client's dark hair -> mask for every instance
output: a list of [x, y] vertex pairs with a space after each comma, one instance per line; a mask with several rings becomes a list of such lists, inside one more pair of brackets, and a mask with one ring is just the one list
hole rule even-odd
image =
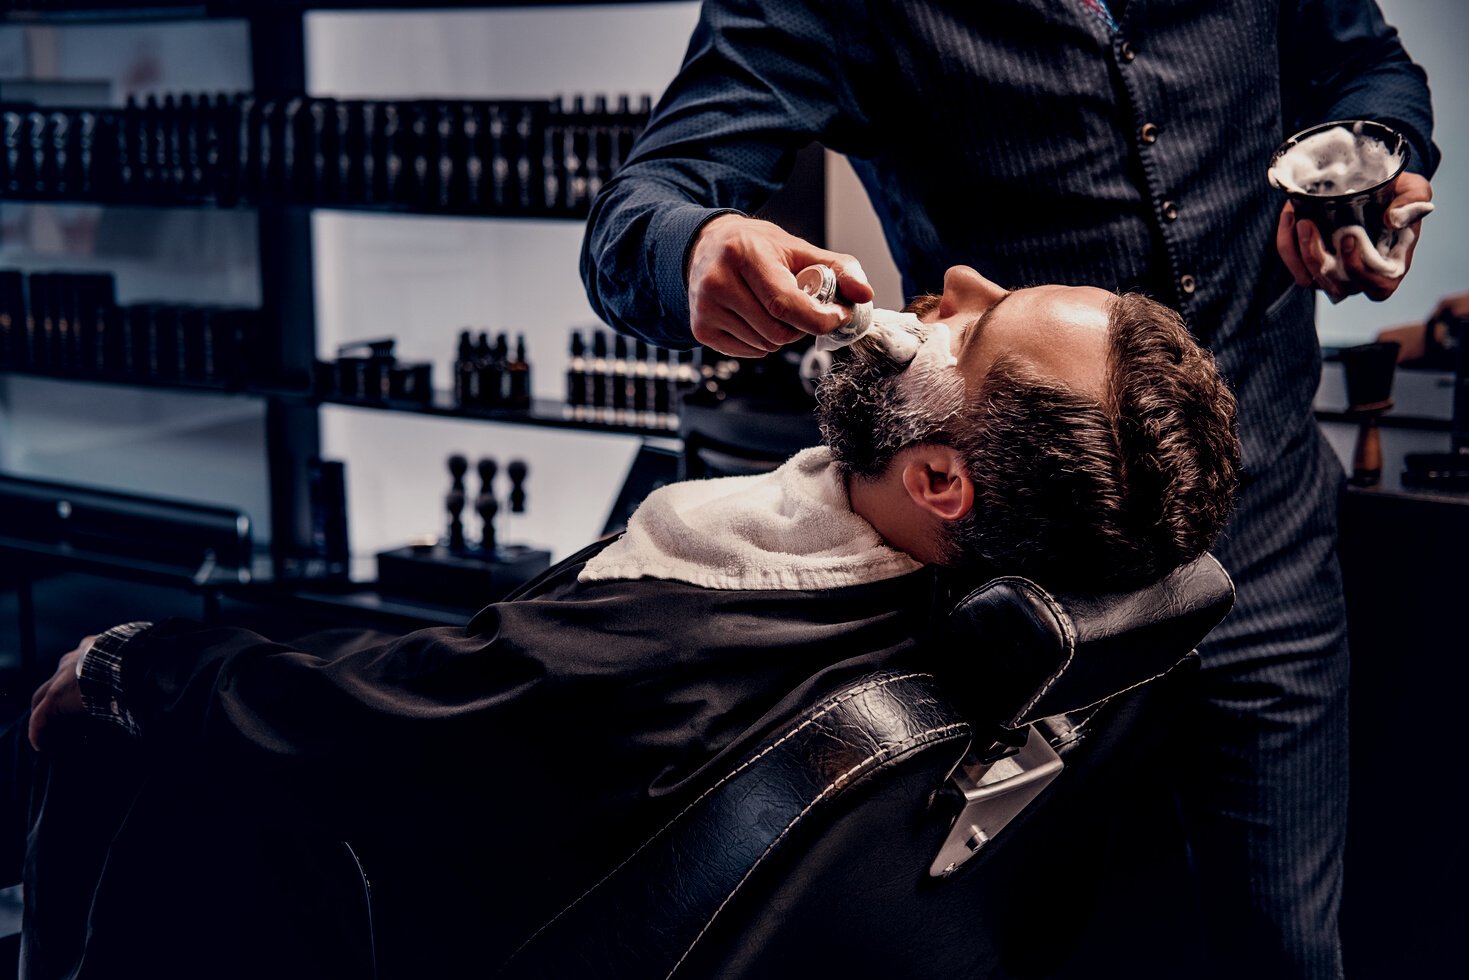
[[1100, 401], [1032, 373], [1002, 356], [965, 400], [962, 410], [922, 420], [922, 406], [904, 405], [892, 371], [875, 375], [865, 353], [838, 362], [819, 393], [821, 430], [839, 465], [852, 476], [873, 477], [884, 472], [901, 446], [923, 441], [951, 445], [963, 453], [976, 491], [972, 514], [948, 526], [944, 563], [992, 574], [1019, 574], [1054, 590], [1128, 588], [1151, 582], [1209, 549], [1228, 517], [1237, 485], [1239, 446], [1235, 431], [1235, 402], [1208, 352], [1199, 347], [1175, 312], [1142, 296], [1127, 293], [1114, 301], [1110, 314], [1105, 390]]

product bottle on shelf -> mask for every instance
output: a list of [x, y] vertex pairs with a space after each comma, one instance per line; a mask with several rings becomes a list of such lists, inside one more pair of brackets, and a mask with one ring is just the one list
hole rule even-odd
[[588, 201], [595, 198], [610, 175], [608, 167], [610, 152], [610, 128], [606, 95], [599, 94], [594, 97], [591, 116], [588, 128], [586, 167], [586, 197]]
[[390, 202], [400, 201], [404, 190], [404, 152], [403, 125], [398, 105], [390, 102], [382, 105], [379, 124], [383, 148], [382, 173], [383, 199]]
[[507, 209], [510, 198], [510, 181], [512, 166], [507, 150], [507, 122], [504, 107], [492, 103], [488, 108], [487, 134], [490, 159], [491, 189], [490, 200], [495, 212], [502, 213]]
[[482, 132], [484, 127], [480, 108], [472, 103], [462, 106], [462, 131], [465, 150], [465, 160], [462, 168], [463, 176], [461, 184], [463, 196], [462, 204], [471, 209], [478, 209], [483, 206], [485, 169], [481, 145]]
[[606, 162], [608, 175], [615, 173], [621, 166], [631, 145], [633, 128], [630, 101], [628, 94], [620, 94], [617, 98], [607, 127], [609, 148]]
[[361, 107], [363, 132], [362, 179], [362, 202], [371, 204], [384, 199], [385, 170], [385, 149], [381, 128], [381, 108], [376, 102], [366, 102]]
[[525, 214], [531, 210], [532, 200], [532, 180], [533, 172], [531, 156], [532, 150], [532, 142], [536, 125], [535, 111], [529, 105], [522, 105], [516, 117], [514, 131], [517, 148], [515, 164], [518, 189], [518, 213]]
[[510, 355], [507, 333], [501, 332], [496, 337], [488, 371], [483, 384], [482, 394], [487, 404], [497, 407], [503, 407], [507, 402], [508, 370]]
[[646, 342], [640, 338], [635, 341], [634, 350], [633, 370], [630, 376], [632, 396], [633, 423], [639, 426], [651, 427], [653, 423], [651, 408], [651, 374], [648, 363], [649, 349]]
[[655, 427], [664, 428], [676, 427], [676, 423], [672, 426], [671, 397], [672, 377], [669, 360], [669, 349], [658, 346], [655, 352], [655, 359], [653, 379], [653, 407]]
[[629, 398], [628, 347], [626, 335], [617, 334], [614, 339], [614, 351], [612, 360], [611, 393], [612, 410], [611, 421], [618, 424], [625, 424], [629, 421], [628, 416], [631, 402]]
[[570, 341], [570, 356], [566, 378], [566, 398], [562, 416], [578, 421], [586, 420], [587, 399], [587, 379], [586, 350], [583, 336], [580, 330], [572, 330]]
[[185, 178], [183, 155], [181, 119], [184, 109], [183, 101], [176, 101], [172, 95], [166, 95], [162, 105], [163, 128], [164, 164], [162, 168], [165, 184], [170, 194], [177, 194], [183, 189]]
[[143, 106], [137, 117], [139, 125], [135, 147], [138, 161], [138, 183], [145, 192], [150, 194], [157, 189], [157, 168], [159, 164], [157, 153], [161, 140], [157, 138], [161, 131], [158, 118], [159, 108], [156, 96], [148, 95], [143, 102]]
[[513, 356], [508, 362], [506, 368], [506, 396], [509, 407], [520, 409], [529, 409], [531, 405], [531, 383], [530, 366], [527, 360], [524, 334], [517, 334]]
[[477, 389], [478, 379], [475, 367], [475, 352], [470, 330], [466, 327], [459, 335], [454, 366], [454, 398], [456, 405], [462, 407], [474, 403], [474, 394]]
[[699, 386], [701, 380], [699, 366], [696, 360], [697, 354], [696, 350], [683, 350], [678, 353], [676, 369], [674, 373], [672, 416], [669, 427], [677, 427], [678, 421], [677, 416], [678, 406], [682, 397]]
[[577, 95], [573, 97], [571, 114], [562, 131], [563, 158], [565, 173], [563, 192], [564, 196], [563, 204], [567, 212], [575, 213], [588, 203], [588, 191], [586, 167], [588, 128], [584, 96]]
[[473, 361], [475, 379], [471, 393], [471, 404], [478, 406], [490, 406], [495, 404], [495, 395], [498, 389], [498, 374], [494, 368], [494, 352], [487, 332], [481, 331], [475, 344]]
[[592, 394], [590, 420], [600, 422], [609, 422], [608, 393], [609, 373], [607, 335], [605, 331], [597, 329], [593, 335], [593, 355], [591, 367]]
[[566, 150], [564, 145], [565, 113], [562, 99], [558, 96], [552, 103], [543, 136], [542, 147], [543, 185], [541, 202], [546, 213], [556, 213], [561, 210], [562, 178], [566, 171]]

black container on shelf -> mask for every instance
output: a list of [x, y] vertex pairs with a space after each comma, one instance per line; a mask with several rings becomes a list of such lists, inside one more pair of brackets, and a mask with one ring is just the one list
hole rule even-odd
[[0, 369], [124, 381], [180, 383], [237, 388], [258, 376], [260, 366], [252, 361], [259, 346], [249, 341], [258, 333], [260, 312], [252, 309], [142, 302], [125, 307], [116, 305], [114, 276], [104, 273], [42, 272], [26, 274], [12, 270], [0, 270]]
[[416, 362], [414, 363], [394, 363], [389, 370], [389, 397], [396, 400], [412, 401], [428, 404], [433, 400], [432, 375], [432, 364], [428, 362]]

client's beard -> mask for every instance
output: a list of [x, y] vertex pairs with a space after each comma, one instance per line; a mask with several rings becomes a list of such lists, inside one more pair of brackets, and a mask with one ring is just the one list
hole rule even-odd
[[889, 347], [873, 337], [863, 337], [837, 353], [832, 369], [817, 389], [818, 419], [824, 440], [847, 471], [864, 477], [881, 474], [898, 448], [933, 437], [962, 409], [965, 394], [962, 376], [950, 366], [946, 330], [938, 331], [923, 325], [913, 331], [920, 341], [919, 353], [908, 363], [897, 362], [889, 353]]

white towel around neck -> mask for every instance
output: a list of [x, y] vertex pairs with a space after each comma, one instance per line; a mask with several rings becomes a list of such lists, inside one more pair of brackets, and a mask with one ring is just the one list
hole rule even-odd
[[577, 579], [582, 582], [650, 578], [678, 581], [712, 589], [795, 590], [835, 588], [870, 583], [912, 572], [922, 567], [912, 557], [885, 544], [874, 528], [851, 510], [843, 480], [826, 446], [804, 450], [769, 474], [681, 482], [660, 488], [648, 496], [631, 517], [626, 534], [587, 562]]

